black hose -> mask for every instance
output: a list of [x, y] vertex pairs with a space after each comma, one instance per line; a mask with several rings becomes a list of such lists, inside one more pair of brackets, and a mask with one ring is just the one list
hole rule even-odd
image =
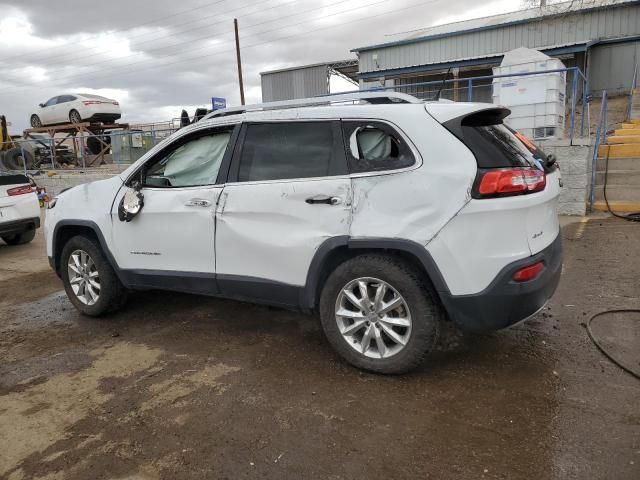
[[611, 361], [620, 368], [637, 379], [640, 379], [640, 373], [636, 372], [629, 367], [624, 365], [614, 358], [598, 340], [594, 336], [591, 329], [591, 324], [594, 319], [602, 315], [614, 313], [640, 313], [640, 309], [619, 309], [615, 310], [611, 310], [600, 312], [590, 317], [586, 325], [586, 329], [589, 337], [598, 349]]
[[605, 159], [605, 168], [604, 187], [603, 192], [606, 205], [608, 210], [613, 216], [629, 221], [640, 222], [640, 212], [636, 212], [623, 215], [614, 212], [611, 208], [608, 201], [607, 196], [607, 186], [608, 174], [609, 158], [610, 154], [609, 152], [610, 148], [607, 148], [607, 153]]

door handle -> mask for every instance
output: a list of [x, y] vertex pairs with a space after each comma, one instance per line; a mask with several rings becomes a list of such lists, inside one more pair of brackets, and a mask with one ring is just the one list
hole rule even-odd
[[208, 207], [212, 205], [212, 204], [209, 200], [201, 199], [193, 198], [195, 199], [191, 199], [185, 203], [185, 206], [192, 207]]
[[305, 199], [306, 203], [311, 204], [320, 204], [337, 205], [341, 203], [342, 199], [339, 197], [319, 196], [312, 197]]

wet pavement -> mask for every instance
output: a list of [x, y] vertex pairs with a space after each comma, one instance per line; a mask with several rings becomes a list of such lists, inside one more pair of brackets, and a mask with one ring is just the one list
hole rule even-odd
[[[640, 225], [607, 218], [563, 227], [565, 262], [561, 284], [550, 306], [533, 319], [512, 329], [483, 336], [463, 337], [449, 327], [436, 351], [417, 372], [394, 378], [363, 373], [343, 363], [331, 352], [314, 318], [290, 312], [224, 300], [157, 292], [135, 293], [123, 311], [101, 320], [79, 316], [63, 294], [59, 280], [48, 269], [40, 233], [33, 245], [0, 248], [0, 479], [228, 479], [251, 478], [396, 479], [405, 478], [470, 479], [640, 479], [640, 382], [614, 365], [593, 346], [583, 326], [591, 315], [607, 309], [640, 308]], [[615, 320], [621, 327], [594, 322], [593, 328], [612, 349], [619, 345], [621, 358], [640, 366], [640, 325], [627, 317]]]

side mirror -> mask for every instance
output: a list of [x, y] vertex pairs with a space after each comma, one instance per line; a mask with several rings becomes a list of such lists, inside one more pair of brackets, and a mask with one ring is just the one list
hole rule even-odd
[[44, 103], [40, 103], [39, 106], [40, 108], [44, 108], [45, 106], [45, 104]]
[[129, 222], [141, 211], [144, 205], [144, 196], [141, 191], [141, 186], [137, 183], [132, 187], [134, 188], [128, 187], [122, 199], [118, 208], [118, 216], [120, 221]]

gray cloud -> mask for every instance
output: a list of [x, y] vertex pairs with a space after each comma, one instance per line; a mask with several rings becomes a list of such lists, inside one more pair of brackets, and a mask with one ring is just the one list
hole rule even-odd
[[[70, 0], [0, 0], [0, 36], [0, 110], [13, 124], [12, 130], [16, 133], [27, 126], [29, 114], [38, 103], [63, 92], [107, 89], [120, 97], [125, 120], [136, 122], [162, 120], [177, 114], [182, 106], [208, 105], [211, 96], [225, 96], [230, 104], [239, 103], [232, 25], [232, 17], [238, 17], [240, 24], [245, 86], [249, 102], [260, 102], [259, 71], [351, 57], [350, 48], [395, 39], [384, 35], [432, 25], [440, 19], [463, 14], [479, 5], [472, 0], [432, 0], [419, 7], [406, 9], [422, 0], [352, 0], [340, 2], [334, 0], [204, 1], [176, 2], [172, 0], [81, 2]], [[518, 7], [521, 0], [494, 0], [477, 13], [487, 15]]]

